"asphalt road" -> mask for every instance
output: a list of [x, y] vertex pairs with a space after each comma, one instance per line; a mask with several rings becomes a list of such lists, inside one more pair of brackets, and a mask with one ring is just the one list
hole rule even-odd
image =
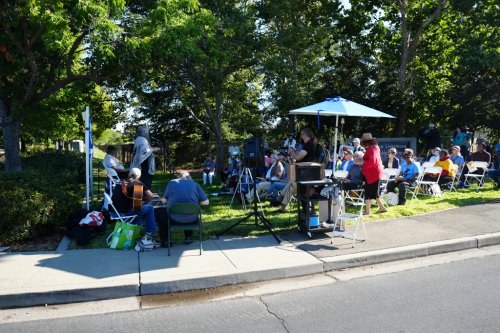
[[191, 305], [159, 308], [117, 313], [5, 324], [0, 325], [0, 332], [52, 332], [199, 332], [402, 332], [500, 332], [500, 254], [445, 264], [333, 283], [323, 286], [284, 292], [260, 297], [251, 297]]

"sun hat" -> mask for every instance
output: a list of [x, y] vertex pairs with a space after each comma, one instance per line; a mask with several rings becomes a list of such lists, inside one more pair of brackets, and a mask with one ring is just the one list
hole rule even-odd
[[373, 135], [370, 133], [363, 133], [363, 134], [360, 139], [361, 142], [366, 141], [374, 140], [376, 138], [371, 136]]

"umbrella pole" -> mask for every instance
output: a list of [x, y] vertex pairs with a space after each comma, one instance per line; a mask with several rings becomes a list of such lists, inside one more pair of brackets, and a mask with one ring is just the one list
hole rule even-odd
[[332, 175], [335, 170], [337, 161], [336, 162], [337, 156], [337, 149], [338, 131], [338, 123], [339, 117], [337, 114], [336, 116], [335, 131], [334, 150], [333, 158]]

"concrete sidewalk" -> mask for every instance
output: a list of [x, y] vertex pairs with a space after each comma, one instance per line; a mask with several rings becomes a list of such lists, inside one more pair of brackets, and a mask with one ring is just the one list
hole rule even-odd
[[[217, 287], [225, 285], [270, 280], [312, 274], [338, 269], [365, 265], [480, 247], [500, 244], [500, 202], [459, 208], [415, 217], [373, 222], [366, 224], [368, 236], [366, 241], [358, 243], [352, 249], [350, 240], [335, 237], [333, 245], [328, 235], [318, 235], [311, 240], [301, 234], [295, 233], [281, 237], [285, 240], [279, 246], [271, 236], [241, 238], [231, 237], [205, 241], [203, 256], [198, 256], [197, 243], [173, 247], [172, 255], [168, 257], [166, 248], [142, 253], [104, 249], [55, 252], [5, 253], [0, 254], [0, 308], [17, 307], [107, 299], [150, 294]], [[360, 238], [365, 237], [360, 228]]]

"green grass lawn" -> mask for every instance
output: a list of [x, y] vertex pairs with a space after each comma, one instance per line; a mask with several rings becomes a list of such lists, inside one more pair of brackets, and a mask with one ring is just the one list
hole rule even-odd
[[[500, 192], [493, 189], [493, 182], [488, 182], [484, 189], [477, 191], [473, 189], [463, 189], [451, 192], [445, 191], [444, 197], [435, 197], [420, 195], [417, 200], [408, 200], [406, 206], [390, 206], [387, 213], [373, 214], [364, 218], [364, 222], [372, 222], [386, 219], [403, 217], [444, 210], [461, 206], [484, 203], [500, 197]], [[228, 226], [244, 217], [249, 211], [244, 211], [240, 202], [236, 198], [231, 208], [229, 206], [232, 196], [227, 195], [215, 197], [209, 194], [219, 191], [221, 185], [203, 187], [209, 197], [210, 205], [203, 208], [204, 238], [207, 238], [221, 231]], [[279, 234], [285, 234], [296, 231], [296, 211], [292, 210], [287, 213], [276, 213], [277, 208], [271, 207], [268, 202], [263, 202], [262, 207], [266, 216], [273, 224], [274, 230]], [[251, 218], [248, 225], [238, 226], [231, 230], [230, 234], [243, 236], [254, 235], [261, 235], [269, 233], [264, 229], [256, 228]], [[162, 196], [162, 195], [171, 176], [164, 174], [156, 174], [153, 181], [152, 190]], [[97, 248], [106, 247], [105, 238], [113, 229], [113, 225], [108, 225], [106, 231], [83, 248]], [[201, 174], [194, 173], [194, 179], [202, 185]], [[81, 248], [71, 244], [71, 249]], [[373, 206], [372, 213], [376, 212], [377, 208]], [[97, 182], [97, 176], [93, 179]], [[102, 184], [104, 178], [100, 180]]]

